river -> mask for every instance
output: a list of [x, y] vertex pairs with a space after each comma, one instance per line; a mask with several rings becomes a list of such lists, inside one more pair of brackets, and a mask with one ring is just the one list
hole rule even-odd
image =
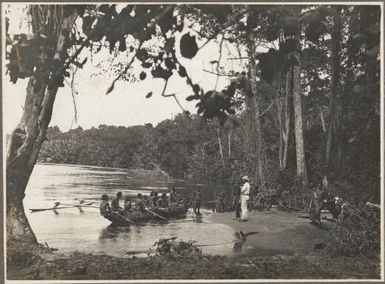
[[[173, 237], [186, 241], [195, 240], [202, 249], [203, 253], [225, 255], [231, 254], [234, 237], [232, 228], [224, 224], [209, 223], [205, 217], [213, 213], [208, 209], [202, 209], [203, 218], [195, 218], [190, 209], [185, 219], [171, 221], [165, 224], [152, 223], [139, 225], [132, 225], [126, 228], [115, 228], [109, 227], [109, 221], [100, 216], [98, 208], [83, 208], [83, 213], [77, 208], [72, 208], [57, 210], [58, 215], [53, 210], [31, 213], [29, 209], [34, 208], [51, 208], [57, 200], [64, 204], [77, 204], [82, 200], [99, 205], [100, 196], [105, 193], [112, 197], [118, 191], [122, 191], [124, 195], [134, 195], [139, 192], [147, 194], [152, 190], [160, 192], [168, 192], [174, 184], [181, 191], [190, 191], [197, 186], [180, 180], [174, 180], [166, 176], [162, 177], [144, 179], [124, 169], [108, 168], [88, 166], [52, 164], [36, 164], [27, 187], [24, 202], [25, 211], [39, 242], [46, 243], [51, 247], [59, 249], [62, 253], [69, 254], [77, 251], [95, 254], [106, 254], [119, 257], [144, 256], [158, 239]], [[213, 192], [223, 189], [222, 185], [201, 185], [204, 198], [208, 200], [213, 198]]]

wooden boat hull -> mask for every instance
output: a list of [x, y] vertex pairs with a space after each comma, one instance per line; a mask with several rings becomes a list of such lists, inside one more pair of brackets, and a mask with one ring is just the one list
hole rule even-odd
[[[163, 208], [151, 209], [152, 213], [145, 211], [144, 212], [138, 211], [133, 211], [125, 212], [124, 215], [115, 213], [113, 212], [103, 215], [103, 217], [110, 221], [112, 226], [126, 226], [131, 225], [137, 223], [142, 223], [154, 221], [155, 222], [162, 222], [169, 219], [174, 219], [185, 218], [189, 207], [182, 205], [180, 206], [175, 206], [167, 208]], [[161, 217], [166, 218], [162, 219]]]

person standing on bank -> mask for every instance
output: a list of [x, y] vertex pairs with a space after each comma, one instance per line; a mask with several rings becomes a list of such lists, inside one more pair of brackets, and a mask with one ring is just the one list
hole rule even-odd
[[248, 176], [243, 176], [242, 179], [243, 184], [241, 190], [241, 197], [240, 195], [241, 203], [241, 219], [238, 221], [243, 222], [247, 221], [248, 217], [248, 204], [250, 192], [250, 185]]
[[241, 214], [241, 197], [240, 192], [241, 194], [241, 189], [242, 185], [241, 184], [237, 184], [234, 190], [234, 202], [235, 212], [235, 216], [234, 220], [240, 220]]
[[327, 195], [324, 188], [323, 188], [321, 183], [319, 184], [318, 184], [314, 192], [313, 191], [313, 196], [310, 203], [309, 208], [309, 215], [311, 222], [311, 224], [316, 225], [320, 225], [321, 223], [321, 211], [324, 207], [326, 203]]
[[193, 194], [192, 198], [193, 204], [193, 212], [197, 215], [201, 215], [200, 211], [200, 207], [202, 199], [201, 187], [199, 185], [197, 189]]

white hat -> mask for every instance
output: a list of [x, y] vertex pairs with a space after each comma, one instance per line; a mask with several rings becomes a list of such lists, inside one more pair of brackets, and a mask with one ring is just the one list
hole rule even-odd
[[248, 176], [244, 176], [243, 175], [242, 180], [246, 180], [249, 181], [249, 177]]

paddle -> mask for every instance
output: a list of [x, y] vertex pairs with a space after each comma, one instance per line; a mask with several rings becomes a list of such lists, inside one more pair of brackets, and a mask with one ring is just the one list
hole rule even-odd
[[[66, 203], [61, 204], [60, 201], [55, 202], [53, 207], [51, 208], [46, 208], [28, 209], [32, 212], [40, 212], [44, 211], [53, 210], [56, 214], [58, 213], [54, 211], [57, 209], [61, 209], [74, 208], [79, 207], [77, 208], [81, 209], [81, 206], [83, 207], [96, 208], [100, 208], [96, 206], [90, 206], [95, 202], [86, 203], [85, 205], [81, 205], [83, 202], [84, 204], [84, 200], [83, 200], [79, 202], [82, 203], [78, 205], [70, 204], [64, 204]], [[58, 206], [61, 205], [66, 205], [68, 206], [58, 207]]]
[[168, 222], [169, 220], [168, 219], [163, 217], [159, 215], [154, 212], [153, 212], [150, 210], [146, 208], [145, 209], [145, 210], [157, 217], [162, 219]]
[[110, 212], [117, 215], [122, 218], [128, 222], [132, 224], [136, 224], [135, 223], [124, 216], [116, 212]]
[[74, 204], [60, 203], [60, 201], [57, 201], [55, 204], [55, 205], [58, 204], [69, 206], [78, 207], [81, 211], [81, 207], [98, 208], [100, 207], [96, 206], [91, 206], [96, 202], [92, 202], [84, 203], [84, 200], [81, 200], [79, 203], [81, 204]]
[[62, 203], [59, 201], [55, 202], [55, 205], [58, 204], [64, 205], [77, 207], [91, 205], [95, 203], [96, 202], [92, 202], [84, 203], [85, 202], [84, 200], [80, 200], [79, 204], [72, 204]]
[[96, 202], [89, 202], [91, 203], [78, 204], [80, 205], [73, 204], [61, 203], [61, 205], [63, 205], [75, 207], [85, 207], [96, 208], [100, 208], [97, 206], [90, 206]]
[[57, 207], [56, 205], [55, 207], [49, 208], [33, 209], [28, 209], [32, 212], [38, 212], [51, 210], [64, 209], [69, 208], [73, 208], [73, 206]]

